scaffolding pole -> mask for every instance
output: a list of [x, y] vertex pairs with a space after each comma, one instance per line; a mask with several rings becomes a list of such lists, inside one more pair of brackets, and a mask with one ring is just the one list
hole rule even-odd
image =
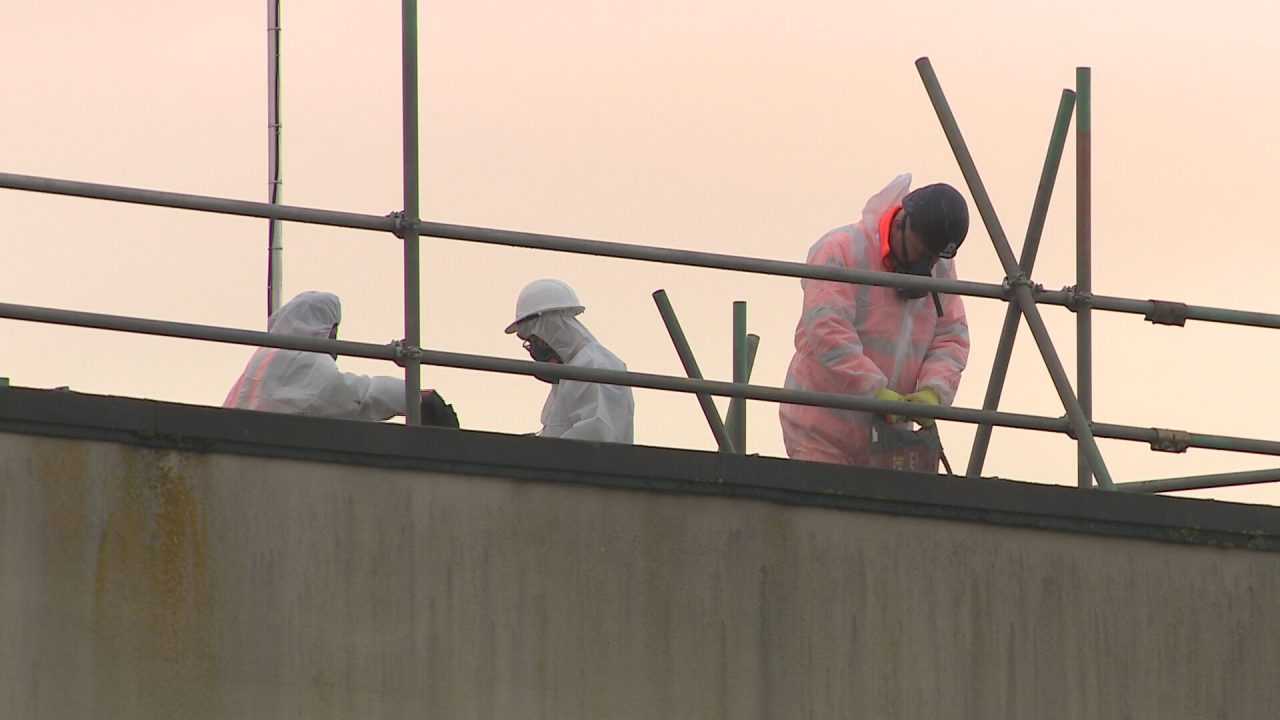
[[393, 215], [379, 216], [356, 213], [266, 203], [209, 196], [198, 195], [6, 173], [0, 173], [0, 187], [11, 189], [128, 203], [250, 217], [269, 218], [314, 224], [393, 233], [397, 228], [397, 220]]
[[1116, 484], [1116, 489], [1136, 493], [1158, 493], [1268, 483], [1280, 481], [1280, 469], [1261, 470], [1192, 476], [1123, 483]]
[[[1090, 305], [1090, 296], [1092, 291], [1091, 230], [1091, 84], [1089, 67], [1079, 67], [1076, 71], [1078, 106], [1076, 122], [1076, 291], [1078, 302], [1076, 309], [1077, 361], [1077, 394], [1085, 420], [1091, 423], [1093, 415], [1092, 315]], [[1092, 488], [1094, 475], [1082, 441], [1077, 452], [1078, 488]]]
[[[403, 192], [404, 208], [398, 230], [404, 244], [404, 288], [405, 346], [416, 349], [421, 344], [420, 292], [420, 242], [418, 228], [420, 209], [418, 139], [418, 33], [417, 0], [402, 0], [402, 99], [403, 121]], [[407, 356], [404, 363], [405, 381], [406, 425], [421, 425], [421, 380], [420, 365], [417, 357]]]
[[[745, 338], [746, 342], [746, 363], [745, 372], [740, 382], [749, 383], [753, 370], [760, 339], [758, 335], [748, 333]], [[736, 406], [744, 402], [741, 398], [731, 398], [726, 416], [730, 421], [725, 425], [730, 437], [737, 437], [739, 433], [733, 424], [733, 418], [739, 415]], [[743, 443], [742, 447], [746, 448], [745, 430], [742, 434]]]
[[[282, 127], [280, 113], [281, 82], [280, 75], [280, 14], [281, 0], [268, 0], [268, 201], [272, 204], [279, 204], [282, 200], [282, 184], [281, 151]], [[270, 218], [268, 224], [267, 314], [269, 318], [281, 305], [283, 261], [282, 224], [279, 218]]]
[[[652, 294], [653, 298], [688, 377], [692, 379], [703, 379], [702, 373], [665, 290], [659, 289]], [[710, 395], [699, 392], [696, 397], [718, 447], [721, 452], [735, 452], [734, 444]]]
[[[811, 265], [804, 263], [498, 229], [433, 222], [418, 222], [419, 236], [543, 250], [739, 272], [922, 290], [1008, 301], [1012, 291], [1000, 284]], [[368, 230], [396, 234], [403, 222], [394, 214], [374, 215], [258, 202], [0, 172], [0, 188], [258, 218], [278, 218], [285, 221]], [[1149, 321], [1171, 324], [1160, 319], [1172, 312], [1178, 321], [1194, 320], [1280, 330], [1280, 315], [1172, 302], [1094, 295], [1091, 305], [1095, 309], [1145, 316]], [[1073, 308], [1076, 303], [1074, 290], [1048, 291], [1033, 285], [1031, 291], [1036, 304]]]
[[[783, 403], [801, 404], [884, 414], [906, 414], [977, 424], [985, 422], [1001, 426], [1056, 433], [1070, 432], [1069, 420], [1024, 414], [882, 400], [867, 397], [706, 380], [686, 379], [661, 375], [514, 360], [493, 357], [407, 347], [399, 342], [385, 345], [285, 335], [275, 333], [4, 303], [0, 303], [0, 318], [178, 338], [336, 354], [385, 360], [404, 365], [410, 358], [434, 366], [619, 385]], [[1280, 456], [1280, 442], [1274, 441], [1184, 432], [1175, 433], [1160, 429], [1097, 423], [1094, 430], [1097, 437], [1149, 443], [1154, 447], [1171, 434], [1179, 436], [1180, 450], [1193, 447]]]
[[1027, 321], [1060, 398], [1066, 410], [1074, 436], [1085, 454], [1100, 486], [1105, 489], [1112, 489], [1112, 482], [1093, 435], [1041, 317], [1030, 288], [1030, 281], [1020, 270], [971, 156], [928, 58], [920, 58], [916, 63], [924, 84], [989, 234], [1014, 293], [1013, 297]]
[[[1060, 101], [1019, 261], [1020, 270], [1030, 278], [1033, 269], [1061, 159], [1076, 95], [1071, 90], [1063, 90]], [[999, 341], [995, 353], [989, 382], [983, 405], [983, 410], [994, 410], [998, 408], [1020, 322], [1021, 315], [1017, 303], [1010, 303], [1007, 307]], [[991, 425], [983, 424], [977, 427], [965, 475], [976, 478], [981, 474], [992, 432]]]
[[[746, 305], [745, 301], [735, 301], [732, 305], [732, 379], [735, 384], [747, 384], [749, 375], [748, 364]], [[726, 424], [736, 452], [742, 454], [746, 453], [746, 403], [740, 400], [729, 404]]]

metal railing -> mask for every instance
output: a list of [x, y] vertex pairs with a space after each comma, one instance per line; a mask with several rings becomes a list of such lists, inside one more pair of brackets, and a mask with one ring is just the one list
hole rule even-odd
[[[1089, 183], [1089, 69], [1077, 69], [1077, 90], [1062, 92], [1021, 255], [1016, 259], [928, 58], [917, 60], [917, 68], [1007, 277], [998, 284], [917, 276], [425, 221], [419, 215], [417, 36], [417, 0], [402, 0], [403, 210], [382, 216], [3, 173], [0, 188], [348, 228], [390, 234], [404, 243], [405, 339], [386, 345], [279, 335], [258, 331], [0, 303], [0, 318], [255, 346], [330, 353], [395, 362], [405, 370], [407, 425], [420, 425], [418, 400], [421, 364], [464, 369], [624, 385], [697, 394], [721, 451], [745, 452], [745, 399], [935, 418], [979, 425], [966, 474], [980, 476], [993, 426], [1069, 434], [1079, 446], [1079, 486], [1140, 492], [1158, 492], [1278, 481], [1280, 469], [1206, 475], [1116, 484], [1096, 444], [1097, 437], [1147, 443], [1156, 451], [1181, 452], [1193, 447], [1280, 456], [1280, 442], [1095, 422], [1091, 416], [1091, 310], [1141, 314], [1152, 323], [1183, 325], [1187, 319], [1280, 329], [1280, 315], [1158, 301], [1092, 295], [1090, 282]], [[754, 351], [745, 343], [745, 310], [735, 306], [734, 382], [701, 379], [691, 355], [680, 357], [691, 377], [573, 367], [421, 348], [419, 241], [422, 236], [723, 270], [941, 292], [1009, 302], [982, 409], [939, 407], [746, 383]], [[1030, 280], [1073, 109], [1077, 109], [1077, 286], [1058, 291], [1047, 291]], [[1064, 417], [1047, 417], [997, 410], [1020, 317], [1026, 319], [1065, 410]], [[1038, 309], [1043, 305], [1065, 307], [1077, 313], [1077, 388], [1073, 389]], [[682, 344], [670, 305], [654, 294], [678, 349]], [[722, 424], [709, 396], [731, 398], [729, 421]]]

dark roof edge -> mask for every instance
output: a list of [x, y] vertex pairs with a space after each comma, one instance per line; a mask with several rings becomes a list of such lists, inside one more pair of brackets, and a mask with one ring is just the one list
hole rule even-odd
[[513, 478], [655, 491], [753, 498], [791, 504], [937, 518], [1231, 548], [1280, 550], [1280, 507], [1090, 490], [988, 478], [970, 479], [687, 450], [592, 443], [367, 422], [310, 418], [58, 391], [0, 387], [0, 432], [110, 441], [143, 446]]

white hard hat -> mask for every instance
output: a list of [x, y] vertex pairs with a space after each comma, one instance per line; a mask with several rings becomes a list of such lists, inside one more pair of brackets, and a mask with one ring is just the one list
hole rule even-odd
[[519, 294], [516, 305], [515, 320], [504, 329], [507, 334], [515, 333], [519, 324], [523, 321], [550, 311], [561, 310], [570, 311], [574, 316], [585, 311], [573, 289], [563, 281], [555, 279], [539, 279], [528, 284]]

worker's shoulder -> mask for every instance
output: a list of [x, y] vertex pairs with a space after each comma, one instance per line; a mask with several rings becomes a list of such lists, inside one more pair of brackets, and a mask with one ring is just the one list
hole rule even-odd
[[820, 237], [819, 242], [846, 242], [852, 239], [856, 242], [867, 243], [874, 241], [878, 241], [874, 233], [868, 232], [862, 221], [843, 225], [830, 229]]
[[837, 256], [855, 262], [866, 256], [865, 249], [878, 241], [859, 223], [851, 223], [829, 230], [817, 240], [810, 250], [810, 259], [820, 256], [826, 257]]
[[626, 370], [625, 362], [600, 342], [596, 341], [584, 345], [573, 357], [569, 364], [579, 366], [618, 370]]

